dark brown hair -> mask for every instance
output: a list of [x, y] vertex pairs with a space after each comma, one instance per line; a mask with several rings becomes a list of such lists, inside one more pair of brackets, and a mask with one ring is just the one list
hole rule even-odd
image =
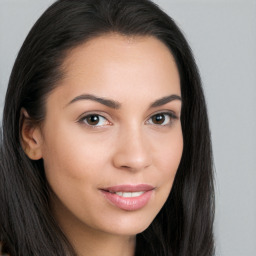
[[184, 149], [180, 165], [170, 194], [165, 204], [150, 226], [143, 232], [137, 235], [136, 256], [209, 256], [214, 254], [213, 224], [214, 210], [214, 193], [211, 144], [206, 106], [198, 70], [189, 46], [183, 35], [172, 19], [157, 6], [148, 0], [60, 0], [52, 5], [40, 18], [33, 27], [20, 50], [12, 71], [6, 96], [3, 118], [3, 127], [1, 147], [0, 188], [0, 238], [12, 256], [51, 256], [76, 255], [73, 249], [53, 218], [49, 206], [49, 191], [42, 160], [32, 161], [26, 157], [20, 144], [20, 114], [21, 108], [25, 108], [33, 121], [42, 122], [45, 116], [45, 99], [63, 77], [61, 65], [69, 50], [90, 39], [103, 34], [115, 32], [127, 36], [153, 36], [163, 42], [170, 50], [176, 61], [179, 71], [183, 104], [181, 118], [184, 141]]

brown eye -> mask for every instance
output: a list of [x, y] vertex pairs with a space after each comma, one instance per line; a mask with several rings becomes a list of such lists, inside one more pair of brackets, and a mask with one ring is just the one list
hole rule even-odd
[[178, 119], [177, 118], [174, 114], [175, 113], [168, 112], [166, 113], [159, 113], [152, 116], [147, 120], [147, 123], [152, 125], [165, 126], [171, 125], [174, 119]]
[[158, 115], [154, 115], [152, 118], [152, 122], [155, 124], [160, 125], [164, 123], [166, 119], [165, 115], [163, 114], [156, 114]]
[[90, 114], [92, 115], [88, 115], [80, 119], [79, 122], [83, 123], [89, 126], [99, 127], [103, 126], [108, 125], [110, 124], [108, 120], [104, 117], [100, 115], [96, 114]]
[[97, 125], [99, 123], [99, 119], [100, 120], [98, 115], [91, 115], [87, 117], [86, 116], [86, 120], [89, 125]]

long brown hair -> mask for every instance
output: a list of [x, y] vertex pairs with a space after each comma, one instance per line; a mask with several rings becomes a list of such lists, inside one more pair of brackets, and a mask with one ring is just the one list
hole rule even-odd
[[214, 210], [214, 193], [211, 142], [205, 101], [201, 84], [199, 73], [189, 46], [183, 35], [172, 19], [157, 6], [148, 0], [58, 0], [38, 20], [27, 37], [19, 53], [13, 68], [6, 96], [3, 117], [3, 137], [1, 142], [0, 165], [0, 200], [1, 204], [0, 217], [0, 236], [12, 256], [50, 256], [77, 255], [53, 218], [49, 206], [49, 191], [42, 160], [32, 161], [26, 157], [20, 144], [20, 131], [19, 124], [21, 108], [25, 108], [33, 121], [40, 122], [44, 120], [45, 114], [45, 100], [62, 76], [61, 64], [69, 50], [90, 39], [99, 35], [114, 32], [129, 36], [134, 35], [142, 36], [147, 35], [154, 36], [163, 42], [170, 50], [176, 61], [179, 71], [183, 104], [181, 118], [184, 141], [184, 149], [180, 165], [171, 192], [167, 201], [148, 229], [137, 235], [136, 256], [209, 256], [214, 254], [213, 224]]

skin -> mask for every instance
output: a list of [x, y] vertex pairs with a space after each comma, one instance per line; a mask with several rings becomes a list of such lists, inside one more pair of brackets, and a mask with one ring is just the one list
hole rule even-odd
[[[173, 57], [167, 47], [157, 39], [152, 37], [126, 37], [116, 34], [108, 34], [91, 40], [70, 51], [63, 65], [65, 76], [58, 87], [49, 95], [46, 104], [46, 116], [42, 126], [33, 126], [25, 119], [22, 130], [23, 147], [28, 156], [34, 160], [43, 158], [46, 176], [52, 190], [51, 204], [54, 215], [60, 226], [77, 251], [79, 256], [88, 255], [107, 255], [130, 256], [134, 254], [135, 242], [135, 236], [146, 229], [153, 220], [164, 204], [170, 192], [182, 154], [183, 146], [183, 138], [180, 120], [181, 106], [181, 100], [177, 99], [172, 100], [160, 106], [149, 106], [158, 100], [171, 95], [181, 96], [179, 74]], [[100, 189], [121, 184], [148, 184], [154, 187], [152, 195], [148, 203], [141, 209], [134, 211], [123, 210], [112, 204], [104, 197]], [[118, 108], [112, 108], [90, 99], [79, 99], [75, 97], [88, 94], [118, 102]], [[100, 115], [99, 123], [90, 126], [88, 114]], [[155, 122], [154, 116], [160, 113], [166, 113], [158, 116], [164, 119], [163, 123]], [[27, 115], [25, 109], [22, 114]]]

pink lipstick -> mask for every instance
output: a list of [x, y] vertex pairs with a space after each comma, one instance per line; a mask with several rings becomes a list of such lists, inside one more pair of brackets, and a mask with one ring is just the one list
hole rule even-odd
[[141, 184], [137, 185], [119, 185], [111, 187], [100, 189], [103, 194], [108, 201], [119, 208], [128, 211], [133, 211], [138, 210], [142, 208], [147, 204], [151, 197], [155, 188], [153, 186], [145, 184]]

